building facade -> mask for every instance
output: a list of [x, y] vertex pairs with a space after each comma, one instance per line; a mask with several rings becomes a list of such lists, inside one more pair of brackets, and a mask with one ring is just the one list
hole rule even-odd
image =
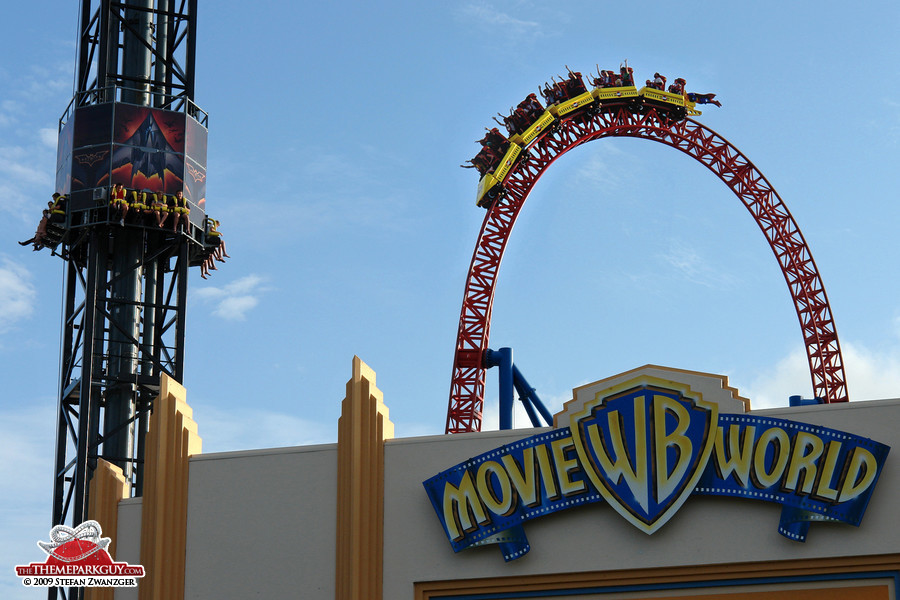
[[691, 598], [753, 600], [762, 598], [884, 600], [900, 598], [900, 536], [895, 507], [900, 504], [900, 466], [886, 451], [900, 442], [900, 399], [755, 410], [720, 376], [649, 365], [576, 388], [551, 428], [515, 430], [397, 439], [373, 371], [355, 357], [335, 444], [202, 455], [181, 386], [164, 381], [160, 406], [151, 425], [157, 459], [155, 484], [148, 485], [143, 498], [116, 500], [101, 522], [105, 534], [115, 536], [115, 559], [144, 565], [147, 572], [138, 589], [117, 589], [114, 598], [151, 598], [494, 599], [598, 599]]

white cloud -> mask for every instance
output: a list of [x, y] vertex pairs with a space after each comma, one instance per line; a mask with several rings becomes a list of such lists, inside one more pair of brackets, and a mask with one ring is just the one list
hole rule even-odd
[[36, 292], [30, 281], [30, 275], [26, 270], [6, 257], [2, 257], [0, 264], [0, 332], [6, 331], [18, 321], [28, 317], [32, 314]]
[[45, 97], [59, 96], [63, 97], [67, 92], [71, 94], [72, 78], [71, 64], [66, 61], [62, 61], [52, 66], [33, 65], [19, 83], [19, 88], [26, 99], [38, 95]]
[[696, 249], [678, 241], [673, 241], [666, 252], [661, 255], [662, 259], [676, 269], [683, 277], [692, 282], [712, 288], [720, 289], [732, 286], [736, 283], [735, 277], [729, 273], [717, 270], [709, 260], [699, 254]]
[[35, 158], [32, 153], [21, 147], [0, 147], [0, 173], [6, 178], [11, 178], [19, 180], [25, 183], [43, 184], [50, 179], [50, 173], [35, 167]]
[[322, 153], [315, 156], [302, 166], [302, 176], [307, 178], [314, 179], [340, 180], [340, 178], [348, 176], [353, 176], [353, 173], [347, 173], [347, 168], [348, 162], [345, 157], [334, 153]]
[[536, 21], [529, 21], [518, 19], [487, 4], [468, 4], [460, 10], [464, 16], [474, 20], [480, 26], [494, 31], [498, 29], [512, 35], [519, 35], [527, 33], [534, 34], [539, 33], [540, 23]]
[[428, 436], [444, 435], [444, 423], [438, 424], [434, 422], [429, 423], [411, 422], [395, 422], [395, 438], [404, 438]]
[[0, 411], [0, 479], [14, 484], [15, 494], [8, 494], [10, 488], [6, 488], [4, 505], [22, 507], [32, 496], [41, 495], [47, 496], [46, 509], [49, 517], [52, 477], [52, 461], [54, 454], [55, 404], [47, 400], [44, 407]]
[[298, 418], [291, 415], [267, 411], [235, 410], [224, 411], [209, 405], [193, 405], [194, 417], [198, 424], [204, 454], [206, 453], [319, 444], [337, 442], [336, 425], [326, 426], [320, 423]]
[[[900, 398], [900, 346], [876, 351], [856, 343], [843, 343], [842, 354], [850, 402], [896, 398]], [[742, 381], [732, 373], [729, 377], [730, 384], [737, 387], [740, 394], [750, 399], [752, 410], [789, 406], [789, 396], [796, 395], [809, 399], [813, 397], [809, 368], [804, 347], [797, 347], [772, 365], [764, 369], [761, 375]], [[488, 373], [488, 396], [484, 401], [482, 431], [499, 430], [499, 407], [496, 395], [496, 374], [491, 369]], [[567, 401], [571, 399], [571, 391], [544, 395], [539, 392], [542, 400], [552, 415], [559, 412]], [[515, 399], [513, 421], [514, 428], [528, 428], [532, 426], [520, 401]], [[577, 387], [590, 382], [584, 381], [572, 386]]]
[[[411, 195], [402, 191], [381, 192], [372, 188], [378, 185], [377, 179], [353, 178], [340, 176], [330, 191], [314, 190], [317, 184], [313, 183], [299, 191], [290, 190], [277, 194], [278, 199], [270, 202], [254, 213], [241, 216], [243, 230], [256, 232], [260, 244], [290, 244], [298, 237], [325, 236], [334, 231], [346, 232], [350, 228], [367, 227], [376, 228], [386, 235], [393, 231], [405, 234], [420, 223], [419, 216], [409, 209]], [[278, 214], [281, 221], [291, 224], [292, 236], [273, 236], [267, 233], [271, 227], [270, 214]]]
[[38, 132], [41, 142], [50, 149], [56, 150], [58, 139], [58, 133], [56, 129], [52, 128], [41, 128]]
[[872, 120], [871, 125], [878, 128], [879, 130], [888, 132], [895, 141], [900, 133], [900, 103], [891, 98], [882, 99], [887, 108], [886, 112], [887, 119]]
[[[482, 415], [482, 431], [499, 430], [500, 421], [499, 408], [499, 400], [495, 398], [485, 399]], [[512, 422], [513, 429], [524, 429], [534, 427], [523, 404], [519, 399], [517, 391], [514, 395]], [[572, 396], [571, 391], [560, 394], [548, 395], [538, 392], [538, 396], [552, 416], [561, 411], [564, 403], [570, 400]], [[495, 370], [488, 370], [488, 376], [489, 380], [493, 375], [494, 380], [487, 383], [488, 388], [497, 385]], [[542, 418], [538, 415], [543, 425]]]
[[[35, 226], [40, 216], [40, 209], [53, 191], [55, 176], [56, 123], [58, 112], [68, 100], [66, 90], [71, 84], [71, 65], [61, 61], [56, 66], [18, 65], [8, 94], [0, 103], [0, 128], [3, 132], [0, 148], [0, 212], [10, 213], [23, 222], [33, 220]], [[58, 106], [49, 113], [43, 110], [51, 104]]]
[[10, 567], [0, 577], [0, 598], [24, 598], [27, 592], [12, 570], [12, 565], [41, 561], [45, 556], [36, 545], [37, 540], [46, 540], [51, 526], [55, 415], [55, 408], [49, 400], [41, 407], [0, 411], [0, 478], [8, 484], [0, 488], [0, 539], [4, 540], [0, 548], [0, 564]]
[[[842, 347], [842, 356], [850, 401], [874, 400], [900, 397], [900, 351], [875, 351], [855, 343], [844, 343]], [[804, 348], [797, 348], [740, 391], [751, 400], [751, 406], [755, 409], [787, 406], [791, 395], [800, 395], [806, 398], [812, 398], [812, 387], [806, 354]]]
[[804, 348], [797, 348], [759, 376], [752, 380], [750, 384], [745, 386], [734, 381], [730, 382], [737, 386], [742, 396], [749, 398], [753, 409], [780, 407], [788, 406], [790, 395], [800, 395], [806, 398], [812, 398], [812, 390], [809, 369]]
[[8, 146], [0, 147], [0, 210], [17, 214], [22, 219], [33, 218], [35, 226], [40, 216], [41, 197], [39, 193], [42, 189], [48, 196], [52, 189], [53, 176], [49, 170], [43, 169], [39, 166], [49, 164], [50, 151], [42, 145], [40, 148], [28, 149], [18, 146]]
[[247, 312], [259, 305], [259, 296], [273, 288], [265, 286], [266, 279], [257, 275], [249, 275], [221, 287], [208, 286], [193, 291], [193, 296], [201, 301], [210, 303], [214, 305], [213, 314], [226, 320], [245, 320]]
[[895, 351], [884, 353], [874, 351], [858, 344], [842, 344], [842, 355], [844, 360], [850, 401], [895, 398], [900, 398], [900, 352]]
[[[299, 238], [328, 236], [336, 231], [345, 232], [350, 228], [361, 226], [376, 229], [386, 235], [391, 231], [405, 233], [421, 224], [421, 215], [410, 209], [416, 193], [416, 182], [406, 186], [385, 188], [383, 175], [386, 170], [409, 169], [411, 163], [404, 163], [392, 155], [375, 156], [367, 145], [356, 145], [345, 154], [324, 152], [308, 155], [303, 167], [296, 171], [294, 179], [274, 182], [272, 192], [259, 200], [258, 210], [240, 216], [240, 223], [245, 233], [250, 232], [254, 241], [268, 246], [293, 244]], [[291, 236], [271, 236], [270, 214], [278, 214], [281, 221], [291, 224]], [[228, 236], [227, 218], [222, 216], [226, 228], [223, 235]], [[347, 164], [353, 164], [353, 169], [347, 169]], [[227, 204], [226, 198], [221, 198], [223, 205]]]
[[634, 173], [641, 171], [639, 161], [633, 156], [623, 151], [610, 143], [603, 143], [592, 146], [590, 156], [577, 172], [573, 183], [580, 187], [590, 186], [609, 191], [623, 188], [633, 182]]
[[0, 102], [0, 126], [5, 127], [17, 123], [19, 119], [19, 115], [22, 111], [22, 105], [14, 100], [6, 99]]
[[[500, 426], [499, 421], [499, 401], [495, 399], [493, 400], [485, 400], [482, 409], [482, 418], [481, 431], [490, 431], [499, 430]], [[514, 423], [516, 421], [514, 413]]]
[[248, 311], [258, 305], [259, 301], [257, 297], [245, 295], [246, 296], [237, 296], [227, 297], [220, 301], [217, 307], [212, 313], [226, 320], [245, 320]]

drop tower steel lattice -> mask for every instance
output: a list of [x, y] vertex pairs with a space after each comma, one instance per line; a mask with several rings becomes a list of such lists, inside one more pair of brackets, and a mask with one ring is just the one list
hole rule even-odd
[[[162, 372], [182, 383], [184, 371], [186, 302], [189, 266], [201, 265], [210, 255], [209, 228], [205, 207], [207, 115], [194, 104], [197, 0], [80, 0], [74, 97], [60, 120], [55, 191], [68, 197], [64, 220], [51, 247], [65, 265], [52, 524], [79, 524], [87, 519], [89, 481], [100, 457], [122, 468], [133, 496], [141, 495], [145, 433]], [[190, 211], [181, 227], [160, 226], [133, 210], [126, 222], [110, 203], [110, 188], [120, 182], [133, 193], [185, 194]], [[78, 597], [81, 592], [71, 587], [68, 598]]]

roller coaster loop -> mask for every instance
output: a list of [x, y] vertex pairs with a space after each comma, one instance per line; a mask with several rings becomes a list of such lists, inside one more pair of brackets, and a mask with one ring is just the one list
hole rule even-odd
[[696, 159], [722, 180], [744, 204], [765, 236], [779, 264], [793, 299], [806, 348], [814, 395], [828, 403], [848, 401], [840, 347], [824, 288], [808, 246], [787, 207], [763, 175], [739, 150], [712, 130], [689, 118], [678, 119], [663, 108], [622, 103], [576, 114], [558, 122], [523, 152], [525, 158], [517, 162], [503, 184], [503, 191], [488, 207], [469, 269], [459, 323], [445, 433], [479, 431], [481, 427], [485, 380], [484, 355], [488, 347], [492, 307], [499, 266], [515, 221], [535, 183], [556, 159], [571, 149], [590, 141], [611, 136], [643, 138], [673, 147]]

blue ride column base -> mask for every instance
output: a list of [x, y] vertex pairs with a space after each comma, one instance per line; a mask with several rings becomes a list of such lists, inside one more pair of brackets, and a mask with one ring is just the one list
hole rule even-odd
[[514, 390], [518, 393], [519, 399], [523, 404], [533, 427], [552, 426], [554, 418], [538, 397], [534, 388], [530, 386], [513, 362], [512, 348], [502, 348], [496, 351], [490, 349], [486, 351], [484, 364], [485, 368], [499, 367], [499, 402], [500, 410], [499, 429], [508, 430], [513, 428], [512, 420], [514, 401]]

